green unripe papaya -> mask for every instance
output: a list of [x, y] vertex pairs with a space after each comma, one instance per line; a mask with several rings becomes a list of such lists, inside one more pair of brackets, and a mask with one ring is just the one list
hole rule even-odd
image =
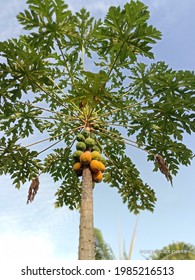
[[73, 157], [76, 162], [79, 162], [80, 160], [80, 156], [83, 152], [80, 150], [78, 150], [73, 153]]
[[85, 144], [88, 145], [86, 146], [90, 148], [94, 146], [95, 144], [95, 140], [93, 138], [89, 137], [85, 139]]
[[92, 132], [90, 132], [90, 138], [96, 139], [95, 138], [95, 134]]
[[106, 159], [104, 157], [100, 156], [99, 161], [101, 161], [105, 166], [106, 162]]
[[85, 151], [86, 149], [86, 144], [83, 142], [78, 142], [76, 145], [76, 149], [78, 150]]
[[94, 145], [91, 149], [92, 151], [96, 151], [100, 153], [101, 152], [98, 146]]
[[82, 131], [82, 135], [86, 138], [88, 138], [90, 135], [90, 131], [85, 129]]
[[76, 138], [78, 140], [76, 141], [83, 142], [85, 141], [85, 139], [84, 135], [80, 133], [81, 134], [78, 134]]
[[99, 124], [95, 123], [94, 125], [93, 123], [93, 127], [96, 131], [97, 130], [100, 128]]

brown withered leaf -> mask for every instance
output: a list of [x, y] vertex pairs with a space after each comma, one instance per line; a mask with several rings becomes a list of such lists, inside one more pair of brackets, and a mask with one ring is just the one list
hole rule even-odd
[[163, 173], [166, 177], [169, 182], [170, 180], [171, 186], [172, 184], [172, 176], [170, 175], [170, 171], [166, 162], [164, 158], [160, 154], [156, 154], [155, 156], [155, 160], [162, 174]]
[[39, 178], [37, 177], [34, 179], [33, 179], [29, 188], [27, 201], [27, 205], [30, 201], [31, 202], [34, 200], [35, 196], [36, 195], [39, 188]]

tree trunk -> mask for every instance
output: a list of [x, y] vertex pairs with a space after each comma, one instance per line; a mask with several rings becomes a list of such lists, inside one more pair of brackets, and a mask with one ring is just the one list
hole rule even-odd
[[83, 171], [82, 184], [82, 196], [80, 214], [80, 225], [79, 246], [79, 260], [93, 260], [95, 259], [94, 254], [94, 236], [93, 215], [93, 188], [92, 175], [90, 170], [88, 167], [84, 167]]

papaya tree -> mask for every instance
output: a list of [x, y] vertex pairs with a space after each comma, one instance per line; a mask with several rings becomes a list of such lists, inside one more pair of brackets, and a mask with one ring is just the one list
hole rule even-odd
[[54, 181], [59, 183], [59, 188], [56, 193], [56, 207], [67, 206], [71, 209], [78, 209], [80, 213], [79, 259], [94, 259], [93, 198], [93, 189], [98, 182], [103, 182], [116, 189], [129, 210], [136, 214], [143, 210], [153, 211], [156, 203], [155, 192], [148, 184], [144, 183], [126, 148], [130, 146], [134, 149], [141, 149], [154, 164], [154, 171], [160, 170], [171, 184], [173, 176], [177, 174], [180, 164], [189, 166], [194, 154], [183, 142], [184, 133], [192, 134], [195, 130], [195, 74], [189, 71], [175, 71], [164, 62], [155, 62], [152, 47], [161, 37], [161, 32], [148, 23], [150, 15], [147, 7], [141, 2], [132, 0], [121, 7], [110, 7], [104, 19], [95, 19], [85, 8], [73, 13], [63, 0], [27, 0], [27, 9], [17, 15], [17, 19], [25, 30], [19, 38], [13, 38], [0, 43], [0, 79], [1, 83], [0, 92], [1, 101], [0, 108], [0, 128], [3, 133], [0, 142], [0, 174], [9, 174], [17, 189], [27, 182], [31, 182], [27, 202], [31, 202], [37, 193], [43, 172], [50, 174]]

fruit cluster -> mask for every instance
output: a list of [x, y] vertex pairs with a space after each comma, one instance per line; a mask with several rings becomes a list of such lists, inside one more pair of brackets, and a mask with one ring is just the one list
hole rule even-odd
[[99, 147], [96, 144], [93, 133], [87, 130], [83, 130], [82, 133], [78, 134], [77, 137], [76, 151], [73, 153], [73, 157], [75, 162], [73, 166], [73, 169], [77, 175], [78, 176], [82, 176], [83, 167], [87, 165], [90, 169], [92, 173], [92, 177], [94, 182], [98, 183], [102, 181], [103, 175], [104, 170], [105, 172], [105, 165], [106, 161], [104, 157], [101, 156]]

